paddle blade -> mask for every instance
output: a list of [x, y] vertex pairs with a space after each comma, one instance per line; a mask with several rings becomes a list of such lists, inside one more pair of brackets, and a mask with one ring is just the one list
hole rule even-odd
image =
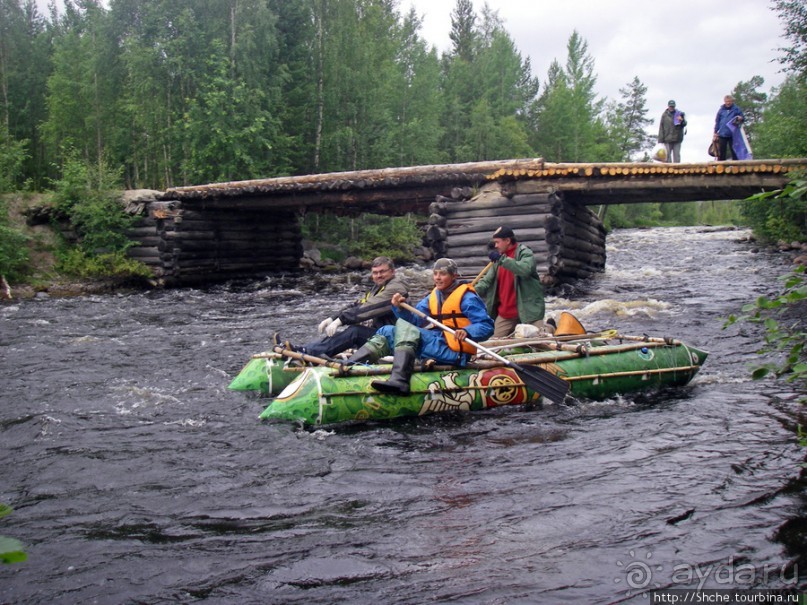
[[570, 386], [568, 382], [558, 377], [545, 369], [535, 366], [522, 366], [511, 362], [511, 365], [527, 387], [545, 397], [556, 403], [562, 403], [568, 393]]

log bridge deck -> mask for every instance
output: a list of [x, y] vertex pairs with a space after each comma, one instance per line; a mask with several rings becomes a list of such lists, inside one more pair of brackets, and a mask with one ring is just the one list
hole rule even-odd
[[737, 161], [688, 164], [627, 163], [573, 164], [549, 163], [537, 158], [367, 170], [219, 183], [169, 189], [137, 207], [143, 218], [129, 235], [141, 244], [130, 249], [130, 255], [150, 266], [161, 285], [184, 285], [298, 270], [302, 252], [299, 216], [306, 212], [402, 214], [414, 212], [428, 217], [423, 240], [436, 256], [452, 256], [467, 275], [478, 271], [487, 262], [486, 247], [491, 233], [500, 223], [512, 226], [520, 240], [534, 249], [539, 270], [556, 282], [588, 276], [605, 268], [605, 229], [591, 206], [629, 203], [699, 201], [741, 199], [758, 192], [780, 188], [788, 181], [788, 173], [807, 168], [807, 159]]

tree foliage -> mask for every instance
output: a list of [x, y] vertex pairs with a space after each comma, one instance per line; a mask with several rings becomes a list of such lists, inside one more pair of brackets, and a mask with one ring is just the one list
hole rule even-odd
[[453, 12], [451, 34], [452, 50], [442, 57], [442, 70], [443, 106], [441, 110], [442, 139], [440, 145], [447, 154], [448, 162], [463, 162], [533, 156], [534, 152], [529, 142], [529, 125], [527, 116], [538, 92], [538, 80], [532, 76], [529, 60], [522, 57], [511, 37], [506, 31], [497, 13], [486, 6], [481, 16], [475, 14], [471, 0], [458, 0]]
[[478, 12], [471, 0], [458, 0], [451, 14], [450, 49], [441, 55], [421, 37], [421, 17], [412, 9], [400, 15], [397, 0], [67, 0], [62, 13], [53, 10], [48, 21], [37, 14], [32, 0], [0, 0], [4, 18], [0, 50], [2, 115], [9, 124], [7, 141], [26, 142], [18, 183], [27, 179], [35, 185], [61, 178], [70, 152], [89, 164], [121, 166], [124, 187], [164, 188], [204, 182], [408, 165], [541, 156], [558, 161], [614, 161], [629, 157], [642, 148], [646, 90], [636, 77], [619, 102], [608, 106], [597, 96], [594, 60], [578, 31], [570, 34], [564, 65], [554, 62], [541, 91], [528, 58], [523, 57], [496, 12], [485, 5]]
[[783, 53], [780, 59], [786, 70], [802, 76], [807, 72], [807, 5], [804, 0], [772, 0], [773, 9], [777, 12], [784, 26], [784, 35], [790, 44], [780, 49]]
[[57, 268], [63, 273], [84, 278], [101, 277], [148, 277], [149, 273], [145, 265], [126, 257], [125, 251], [134, 244], [126, 234], [126, 230], [134, 224], [135, 218], [126, 214], [116, 195], [116, 187], [120, 177], [119, 172], [111, 169], [102, 161], [99, 165], [82, 160], [78, 152], [71, 152], [66, 155], [64, 177], [55, 182], [55, 206], [58, 212], [69, 218], [78, 238], [77, 246], [66, 246], [61, 252]]
[[734, 98], [737, 105], [742, 108], [745, 118], [743, 124], [751, 136], [757, 123], [761, 120], [763, 111], [767, 100], [767, 94], [757, 89], [764, 85], [764, 80], [761, 76], [755, 75], [750, 80], [738, 82], [732, 92]]
[[647, 88], [636, 75], [626, 87], [620, 89], [621, 100], [617, 102], [612, 102], [607, 105], [606, 121], [608, 130], [608, 138], [615, 148], [613, 152], [620, 161], [629, 161], [652, 147], [655, 139], [646, 130], [654, 121], [646, 116], [648, 112], [646, 104]]
[[533, 109], [532, 118], [535, 128], [531, 142], [541, 155], [550, 161], [563, 162], [598, 161], [616, 160], [613, 149], [607, 144], [608, 134], [602, 115], [604, 100], [598, 99], [595, 91], [596, 77], [593, 58], [588, 51], [588, 44], [575, 30], [567, 41], [567, 55], [564, 67], [555, 59], [550, 66], [545, 86]]
[[760, 121], [755, 125], [752, 139], [756, 157], [804, 157], [807, 153], [807, 4], [802, 0], [773, 0], [772, 5], [784, 26], [784, 34], [790, 45], [781, 49], [783, 54], [779, 59], [788, 75], [783, 84], [772, 92], [771, 98], [764, 105]]
[[419, 244], [422, 238], [417, 217], [410, 215], [399, 217], [390, 217], [366, 213], [356, 217], [348, 217], [328, 215], [305, 215], [302, 226], [304, 236], [316, 240], [326, 240], [339, 243], [341, 248], [348, 254], [369, 258], [380, 256], [388, 256], [397, 261], [411, 260], [413, 248]]
[[756, 157], [807, 157], [807, 81], [791, 74], [774, 93], [763, 114], [763, 118], [755, 127], [753, 143]]
[[[16, 539], [0, 536], [0, 563], [5, 564], [10, 564], [23, 562], [27, 560], [27, 555], [22, 544]], [[10, 514], [14, 510], [9, 506], [0, 502], [0, 518], [4, 517]]]
[[[28, 179], [34, 187], [42, 185], [41, 175], [44, 171], [47, 162], [42, 143], [40, 125], [46, 117], [45, 94], [45, 84], [50, 68], [50, 37], [46, 30], [46, 22], [38, 12], [34, 1], [0, 0], [0, 136], [3, 140], [1, 153], [5, 154], [4, 161], [8, 162], [8, 154], [14, 155], [14, 172], [10, 172], [8, 163], [0, 166], [0, 179], [18, 184]], [[8, 150], [9, 141], [24, 144], [26, 149], [22, 158], [16, 150]]]
[[800, 242], [807, 241], [807, 180], [802, 177], [791, 181], [783, 189], [756, 194], [743, 202], [743, 214], [756, 234], [761, 238], [769, 242], [775, 242], [781, 240], [788, 242], [796, 241]]
[[[759, 380], [770, 374], [796, 384], [804, 395], [801, 403], [807, 403], [807, 327], [803, 310], [807, 300], [807, 284], [804, 266], [800, 266], [792, 272], [779, 278], [783, 283], [783, 291], [778, 296], [761, 296], [753, 302], [743, 306], [741, 316], [730, 316], [723, 327], [727, 327], [739, 321], [762, 324], [765, 329], [765, 343], [759, 353], [764, 354], [774, 353], [780, 355], [779, 359], [759, 365], [753, 370], [752, 377]], [[804, 441], [804, 434], [800, 433], [803, 445], [807, 445]]]
[[10, 222], [7, 204], [0, 198], [0, 276], [4, 277], [9, 281], [16, 281], [22, 278], [29, 270], [29, 256], [26, 244], [28, 239], [20, 230], [13, 227]]
[[14, 140], [5, 125], [0, 124], [0, 193], [8, 192], [16, 190], [19, 184], [19, 180], [23, 172], [23, 167], [25, 160], [29, 157], [26, 151], [28, 141], [22, 141]]
[[[757, 155], [773, 157], [804, 157], [807, 153], [807, 77], [807, 6], [803, 0], [775, 0], [771, 3], [785, 26], [785, 36], [792, 44], [782, 49], [783, 54], [779, 59], [789, 73], [784, 83], [774, 91], [769, 101], [765, 105], [755, 131], [755, 142]], [[758, 236], [769, 241], [807, 241], [807, 182], [804, 175], [794, 175], [793, 179], [784, 189], [755, 195], [743, 202], [743, 213]], [[748, 83], [757, 86], [762, 84], [761, 78]]]

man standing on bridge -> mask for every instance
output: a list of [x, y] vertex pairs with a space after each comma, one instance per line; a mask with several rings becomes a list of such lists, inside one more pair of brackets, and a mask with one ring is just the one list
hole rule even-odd
[[718, 144], [718, 161], [722, 161], [726, 160], [729, 152], [732, 160], [743, 159], [738, 157], [735, 151], [733, 141], [735, 137], [735, 132], [744, 120], [744, 115], [742, 111], [734, 102], [734, 98], [731, 94], [724, 97], [724, 104], [720, 106], [716, 116], [713, 139]]
[[666, 147], [666, 162], [680, 163], [680, 154], [681, 144], [683, 140], [687, 123], [683, 112], [676, 110], [676, 102], [673, 100], [669, 100], [667, 109], [663, 113], [660, 120], [658, 142]]

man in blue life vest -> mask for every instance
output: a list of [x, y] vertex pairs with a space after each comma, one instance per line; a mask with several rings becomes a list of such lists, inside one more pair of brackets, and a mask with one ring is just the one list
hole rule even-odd
[[515, 233], [509, 227], [501, 226], [492, 235], [493, 248], [488, 257], [494, 264], [480, 280], [476, 286], [477, 293], [485, 300], [488, 314], [495, 319], [494, 338], [503, 338], [512, 335], [518, 323], [533, 325], [543, 331], [550, 329], [544, 324], [545, 307], [544, 290], [537, 270], [533, 252], [526, 245], [518, 243]]
[[455, 331], [453, 335], [438, 328], [427, 329], [428, 321], [399, 306], [406, 300], [406, 296], [396, 292], [391, 299], [393, 311], [398, 318], [394, 326], [383, 326], [348, 360], [354, 363], [371, 363], [393, 351], [393, 365], [389, 381], [376, 380], [371, 383], [373, 388], [383, 393], [406, 394], [410, 392], [410, 381], [415, 358], [432, 359], [440, 363], [464, 366], [477, 349], [466, 342], [467, 337], [478, 343], [490, 337], [494, 328], [493, 321], [486, 311], [484, 303], [469, 284], [460, 284], [457, 280], [459, 271], [456, 262], [446, 257], [436, 261], [433, 268], [434, 289], [416, 305], [417, 309]]
[[[393, 260], [386, 256], [379, 256], [372, 261], [371, 276], [374, 286], [356, 301], [343, 309], [334, 317], [329, 317], [319, 323], [318, 330], [323, 337], [309, 342], [299, 348], [295, 348], [291, 343], [286, 342], [287, 348], [309, 355], [329, 358], [345, 350], [360, 347], [382, 326], [396, 323], [396, 318], [390, 307], [390, 301], [396, 292], [407, 295], [408, 287], [404, 280], [397, 276]], [[274, 338], [276, 344], [280, 344], [280, 337], [276, 334]]]

